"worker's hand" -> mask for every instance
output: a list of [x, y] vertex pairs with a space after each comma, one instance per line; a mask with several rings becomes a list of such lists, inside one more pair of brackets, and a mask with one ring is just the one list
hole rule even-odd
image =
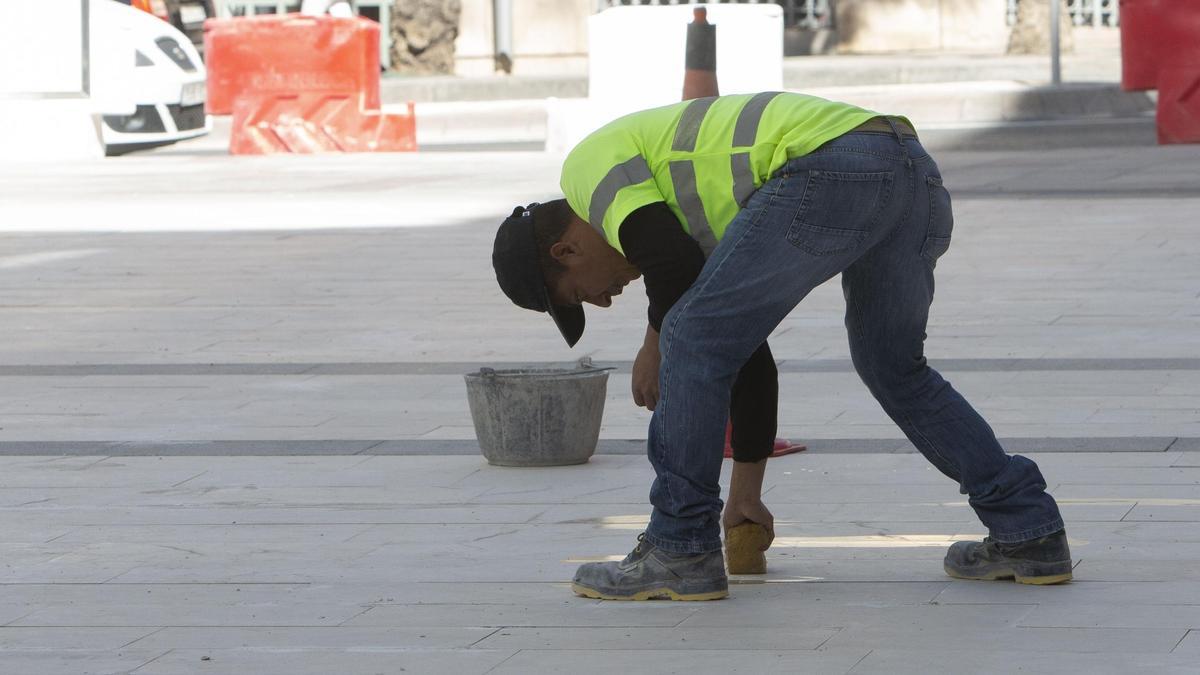
[[726, 502], [722, 518], [723, 527], [726, 532], [733, 527], [749, 521], [761, 525], [766, 529], [768, 536], [767, 545], [760, 550], [766, 551], [775, 535], [773, 525], [774, 519], [771, 513], [759, 498], [750, 499]]
[[657, 343], [647, 343], [639, 351], [633, 365], [632, 378], [632, 393], [635, 404], [653, 411], [657, 405], [659, 391], [658, 386], [660, 359]]

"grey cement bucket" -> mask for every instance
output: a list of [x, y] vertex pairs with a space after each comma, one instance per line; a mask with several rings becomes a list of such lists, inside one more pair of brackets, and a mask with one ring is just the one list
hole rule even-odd
[[483, 455], [490, 464], [504, 466], [550, 466], [580, 464], [588, 461], [597, 446], [606, 395], [608, 368], [595, 368], [582, 361], [579, 368], [571, 369], [529, 369], [495, 370], [485, 367], [478, 372], [465, 375], [469, 405], [478, 441]]

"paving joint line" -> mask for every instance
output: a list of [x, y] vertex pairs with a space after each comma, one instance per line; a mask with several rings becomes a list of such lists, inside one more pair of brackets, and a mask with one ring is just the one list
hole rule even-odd
[[813, 647], [811, 651], [818, 651], [828, 642], [839, 635], [840, 635], [844, 628], [843, 626], [833, 626], [834, 631], [833, 634], [823, 640], [815, 647]]
[[129, 647], [137, 642], [152, 636], [166, 629], [166, 626], [162, 626], [151, 632], [145, 635], [143, 635], [125, 644], [117, 648], [119, 649], [124, 649]]
[[874, 649], [870, 649], [866, 654], [857, 661], [846, 671], [846, 675], [850, 675], [855, 669], [873, 653]]
[[507, 657], [487, 670], [483, 675], [486, 675], [494, 671], [508, 661], [513, 658], [517, 655], [524, 651], [523, 649], [517, 649], [511, 654]]
[[[157, 376], [286, 376], [343, 375], [379, 376], [392, 375], [461, 375], [476, 371], [483, 366], [505, 368], [558, 367], [575, 368], [575, 362], [543, 361], [499, 362], [489, 361], [381, 361], [377, 362], [301, 362], [149, 363], [39, 364], [0, 364], [0, 377]], [[938, 369], [949, 372], [1037, 372], [1060, 371], [1161, 371], [1200, 370], [1200, 358], [1184, 357], [1036, 357], [1032, 358], [954, 358], [936, 359], [930, 363]], [[776, 360], [779, 373], [854, 372], [851, 359], [820, 359], [791, 358]], [[596, 360], [596, 366], [614, 367], [619, 374], [632, 372], [632, 360]]]
[[1126, 512], [1122, 516], [1118, 522], [1126, 522], [1124, 518], [1128, 517], [1137, 506], [1139, 502], [1135, 501]]
[[[233, 439], [138, 441], [101, 440], [66, 441], [46, 440], [22, 440], [0, 441], [0, 456], [74, 457], [99, 456], [97, 463], [120, 457], [185, 457], [360, 456], [366, 458], [385, 456], [479, 456], [478, 441], [472, 438], [444, 439], [400, 438], [396, 439]], [[1183, 452], [1200, 451], [1200, 439], [1192, 437], [1160, 436], [1092, 437], [1004, 437], [999, 440], [1012, 453], [1160, 453], [1176, 447]], [[916, 448], [904, 438], [819, 438], [808, 440], [809, 449], [803, 454], [917, 454]], [[599, 441], [595, 454], [603, 456], [625, 456], [644, 455], [646, 440], [641, 438], [606, 438]]]
[[169, 487], [174, 488], [179, 487], [188, 482], [194, 479], [204, 475], [209, 471], [207, 470], [203, 470], [195, 475], [188, 478], [184, 480], [174, 484]]
[[466, 647], [468, 649], [474, 648], [476, 645], [508, 627], [509, 626], [501, 626], [496, 628], [486, 635], [476, 640]]
[[130, 674], [134, 673], [139, 670], [171, 653], [175, 651], [175, 648], [170, 648], [164, 652], [144, 663], [129, 671]]
[[[357, 613], [351, 616], [336, 624], [336, 627], [344, 627], [348, 622], [366, 614], [374, 609], [377, 606], [372, 604], [367, 606], [363, 611]], [[315, 626], [318, 627], [323, 627], [321, 626]]]

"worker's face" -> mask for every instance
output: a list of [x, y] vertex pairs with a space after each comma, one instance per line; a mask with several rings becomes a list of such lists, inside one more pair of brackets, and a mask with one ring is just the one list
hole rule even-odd
[[584, 225], [583, 229], [568, 232], [567, 236], [551, 248], [551, 253], [566, 269], [550, 285], [551, 296], [556, 305], [568, 306], [586, 303], [602, 307], [611, 307], [613, 297], [621, 294], [626, 286], [640, 275], [639, 271], [588, 226]]

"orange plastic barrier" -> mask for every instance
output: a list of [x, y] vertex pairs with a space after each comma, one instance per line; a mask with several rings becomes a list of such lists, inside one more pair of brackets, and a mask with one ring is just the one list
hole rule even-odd
[[1128, 91], [1157, 89], [1159, 71], [1164, 67], [1185, 64], [1200, 67], [1200, 3], [1193, 0], [1120, 0], [1120, 32], [1122, 63], [1122, 88]]
[[1200, 3], [1195, 0], [1120, 0], [1121, 24], [1122, 88], [1126, 90], [1159, 89], [1156, 115], [1157, 137], [1160, 144], [1185, 143], [1200, 143]]
[[1157, 136], [1159, 144], [1200, 143], [1200, 67], [1184, 67], [1178, 68], [1168, 67], [1160, 70], [1158, 77], [1159, 95], [1156, 116]]
[[315, 17], [295, 14], [209, 19], [205, 24], [205, 49], [208, 78], [207, 111], [212, 114], [231, 114], [237, 99], [248, 93], [256, 95], [268, 92], [295, 93], [314, 91], [334, 92], [357, 96], [360, 109], [373, 110], [380, 108], [379, 24], [364, 18]]
[[237, 155], [250, 154], [340, 152], [395, 152], [416, 150], [414, 106], [409, 102], [406, 113], [384, 113], [378, 110], [362, 111], [353, 95], [308, 92], [300, 94], [269, 94], [239, 97], [234, 109], [230, 152]]

